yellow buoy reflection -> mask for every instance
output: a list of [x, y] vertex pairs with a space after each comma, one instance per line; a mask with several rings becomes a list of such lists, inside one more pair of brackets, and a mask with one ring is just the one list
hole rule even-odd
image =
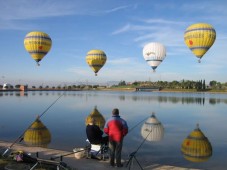
[[157, 119], [154, 113], [152, 113], [152, 114], [145, 122], [142, 126], [141, 131], [141, 133], [142, 137], [148, 141], [158, 141], [162, 140], [162, 139], [164, 135], [164, 128], [160, 121]]
[[32, 124], [26, 131], [24, 135], [24, 140], [25, 144], [29, 145], [30, 146], [34, 146], [47, 147], [47, 146], [51, 141], [51, 134], [50, 132], [44, 124], [37, 118]]
[[105, 119], [102, 114], [98, 111], [97, 107], [95, 107], [92, 112], [88, 115], [85, 121], [85, 123], [87, 126], [90, 121], [91, 123], [91, 119], [95, 119], [95, 124], [101, 128], [102, 130], [104, 127], [105, 123]]
[[181, 151], [183, 154], [185, 159], [190, 161], [193, 162], [202, 162], [206, 161], [211, 157], [212, 153], [212, 147], [208, 139], [199, 128], [199, 126], [198, 124], [194, 131], [191, 132], [187, 138], [185, 138], [183, 142], [181, 147]]

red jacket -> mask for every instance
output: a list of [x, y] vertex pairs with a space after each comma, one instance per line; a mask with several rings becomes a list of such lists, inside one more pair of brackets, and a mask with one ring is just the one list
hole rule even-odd
[[123, 138], [128, 132], [128, 128], [127, 123], [124, 119], [120, 118], [120, 116], [112, 116], [111, 118], [106, 121], [108, 122], [106, 122], [104, 127], [104, 131], [109, 137], [109, 141], [113, 141], [120, 142]]

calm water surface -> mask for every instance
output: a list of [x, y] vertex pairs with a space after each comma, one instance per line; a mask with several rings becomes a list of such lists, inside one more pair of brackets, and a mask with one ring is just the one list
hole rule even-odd
[[[136, 155], [137, 159], [143, 167], [153, 164], [164, 164], [176, 166], [182, 166], [190, 168], [217, 169], [224, 170], [227, 166], [227, 94], [189, 93], [171, 93], [149, 92], [113, 92], [78, 91], [74, 92], [29, 92], [22, 94], [18, 92], [0, 92], [0, 140], [12, 142], [21, 135], [26, 128], [34, 121], [36, 117], [42, 113], [60, 96], [64, 94], [40, 119], [52, 134], [51, 141], [48, 146], [50, 148], [62, 149], [70, 151], [76, 147], [83, 147], [86, 145], [85, 122], [86, 117], [92, 112], [95, 106], [105, 119], [108, 119], [111, 115], [112, 108], [119, 108], [121, 117], [127, 120], [130, 131], [128, 135], [125, 137], [122, 155], [123, 159], [127, 159], [129, 154], [135, 151], [142, 144]], [[181, 152], [181, 145], [183, 141], [195, 128], [197, 123], [199, 123], [200, 128], [204, 134], [209, 140], [213, 149], [213, 154], [206, 162], [198, 163], [194, 163], [189, 161], [184, 158]], [[153, 111], [158, 119], [164, 127], [164, 136], [162, 140], [158, 142], [153, 142], [145, 140], [142, 136], [141, 129], [146, 119], [150, 116]]]

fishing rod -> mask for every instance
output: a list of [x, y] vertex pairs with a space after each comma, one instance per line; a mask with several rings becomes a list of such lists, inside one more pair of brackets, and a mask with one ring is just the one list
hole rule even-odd
[[146, 119], [150, 117], [149, 115], [148, 117], [147, 117], [139, 122], [134, 126], [130, 129], [129, 129], [128, 133], [129, 133], [141, 123], [145, 121]]
[[133, 152], [128, 156], [130, 157], [126, 165], [126, 168], [129, 164], [129, 170], [130, 170], [130, 168], [132, 163], [133, 157], [135, 159], [141, 169], [142, 170], [143, 170], [143, 169], [136, 157], [136, 154], [138, 151], [142, 146], [152, 131], [152, 129], [147, 135], [145, 139], [144, 137], [144, 139], [137, 149], [135, 149], [137, 150]]
[[52, 160], [54, 160], [60, 158], [60, 161], [62, 161], [63, 157], [71, 155], [77, 153], [90, 150], [90, 147], [86, 147], [80, 150], [67, 153], [59, 156], [49, 158]]
[[[22, 141], [23, 139], [24, 134], [27, 130], [28, 129], [32, 126], [33, 123], [32, 123], [27, 127], [29, 128], [26, 128], [20, 136], [10, 145], [2, 155], [3, 157], [9, 150], [10, 149], [15, 145], [13, 144], [17, 143], [18, 141]], [[60, 97], [59, 97], [45, 110], [42, 114], [37, 117], [40, 118], [54, 105], [64, 94], [64, 92], [61, 96], [60, 94]]]

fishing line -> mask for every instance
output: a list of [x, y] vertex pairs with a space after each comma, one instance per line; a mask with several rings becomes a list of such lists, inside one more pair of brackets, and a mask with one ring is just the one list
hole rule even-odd
[[[8, 150], [12, 148], [14, 144], [18, 142], [18, 141], [22, 141], [23, 139], [24, 134], [27, 130], [28, 129], [32, 126], [33, 123], [32, 123], [27, 127], [29, 128], [26, 128], [20, 136], [10, 145], [2, 155], [3, 157], [8, 151]], [[40, 118], [55, 104], [64, 94], [65, 96], [65, 93], [64, 93], [61, 95], [59, 95], [61, 96], [57, 98], [44, 112], [39, 116], [37, 117]]]
[[41, 118], [53, 105], [66, 93], [62, 93], [64, 94], [60, 95], [59, 99], [58, 97], [46, 110], [38, 117]]
[[146, 119], [150, 117], [149, 115], [147, 118], [146, 116], [146, 118], [142, 120], [130, 129], [129, 129], [128, 133], [129, 133], [136, 127], [141, 123], [146, 120]]

